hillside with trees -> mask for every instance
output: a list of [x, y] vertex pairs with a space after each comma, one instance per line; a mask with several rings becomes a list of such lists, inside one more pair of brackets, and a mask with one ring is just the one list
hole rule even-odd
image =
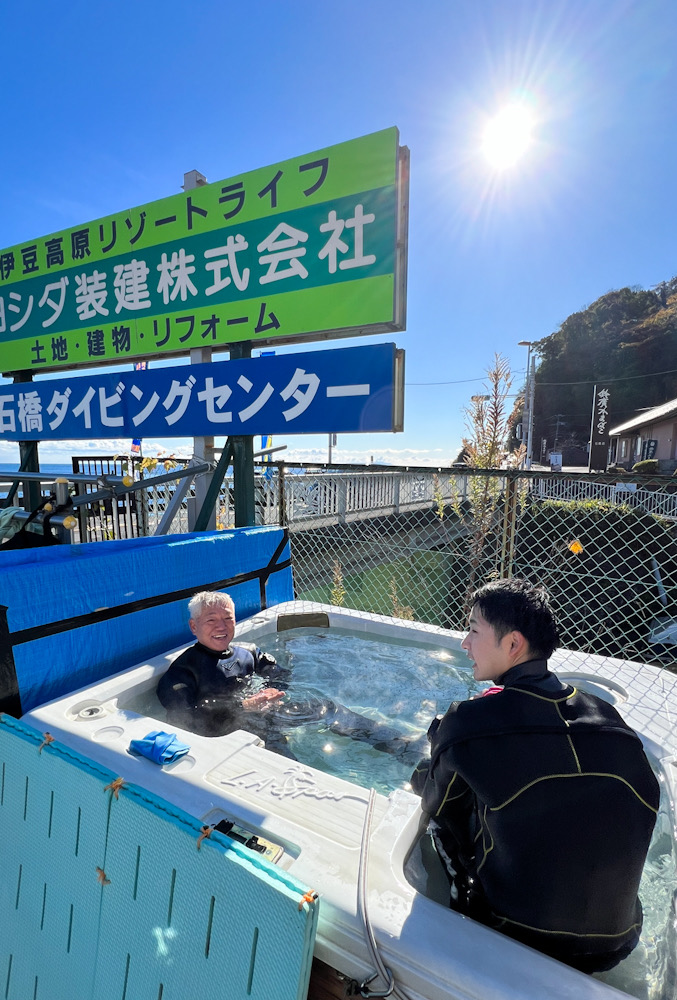
[[594, 383], [611, 389], [609, 411], [610, 427], [615, 426], [638, 415], [641, 410], [659, 405], [677, 396], [677, 281], [676, 277], [650, 290], [625, 288], [605, 294], [584, 310], [568, 317], [557, 331], [537, 342], [540, 361], [536, 370], [533, 453], [538, 461], [542, 439], [546, 439], [548, 450], [564, 450], [564, 461], [581, 461], [580, 452], [589, 439]]

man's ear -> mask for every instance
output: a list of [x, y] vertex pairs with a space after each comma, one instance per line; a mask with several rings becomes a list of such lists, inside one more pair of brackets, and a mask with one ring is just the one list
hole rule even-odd
[[193, 618], [189, 619], [189, 626], [191, 630], [191, 632], [195, 635], [197, 634], [194, 620], [192, 619]]
[[510, 652], [511, 656], [518, 658], [523, 656], [531, 650], [528, 642], [524, 635], [519, 630], [513, 630], [510, 634]]

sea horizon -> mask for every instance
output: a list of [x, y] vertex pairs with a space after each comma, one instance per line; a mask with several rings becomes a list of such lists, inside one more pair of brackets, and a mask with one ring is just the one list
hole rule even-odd
[[[65, 463], [60, 463], [40, 462], [39, 467], [41, 472], [52, 473], [56, 475], [63, 474], [72, 474], [73, 470], [72, 465]], [[0, 464], [0, 472], [19, 472], [19, 463], [5, 462]]]

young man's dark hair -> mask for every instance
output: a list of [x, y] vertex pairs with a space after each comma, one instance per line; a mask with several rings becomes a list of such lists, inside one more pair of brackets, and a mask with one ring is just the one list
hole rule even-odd
[[493, 627], [499, 640], [514, 629], [520, 631], [527, 641], [535, 658], [548, 659], [557, 647], [559, 640], [557, 624], [545, 590], [520, 579], [494, 581], [480, 588], [472, 595], [471, 606], [477, 606], [486, 622]]

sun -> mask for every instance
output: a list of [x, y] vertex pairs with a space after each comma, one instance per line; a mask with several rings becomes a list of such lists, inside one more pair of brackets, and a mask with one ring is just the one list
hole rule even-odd
[[528, 108], [519, 104], [512, 104], [505, 107], [488, 122], [485, 128], [482, 143], [482, 151], [490, 166], [499, 172], [512, 167], [523, 157], [533, 142], [534, 116]]

